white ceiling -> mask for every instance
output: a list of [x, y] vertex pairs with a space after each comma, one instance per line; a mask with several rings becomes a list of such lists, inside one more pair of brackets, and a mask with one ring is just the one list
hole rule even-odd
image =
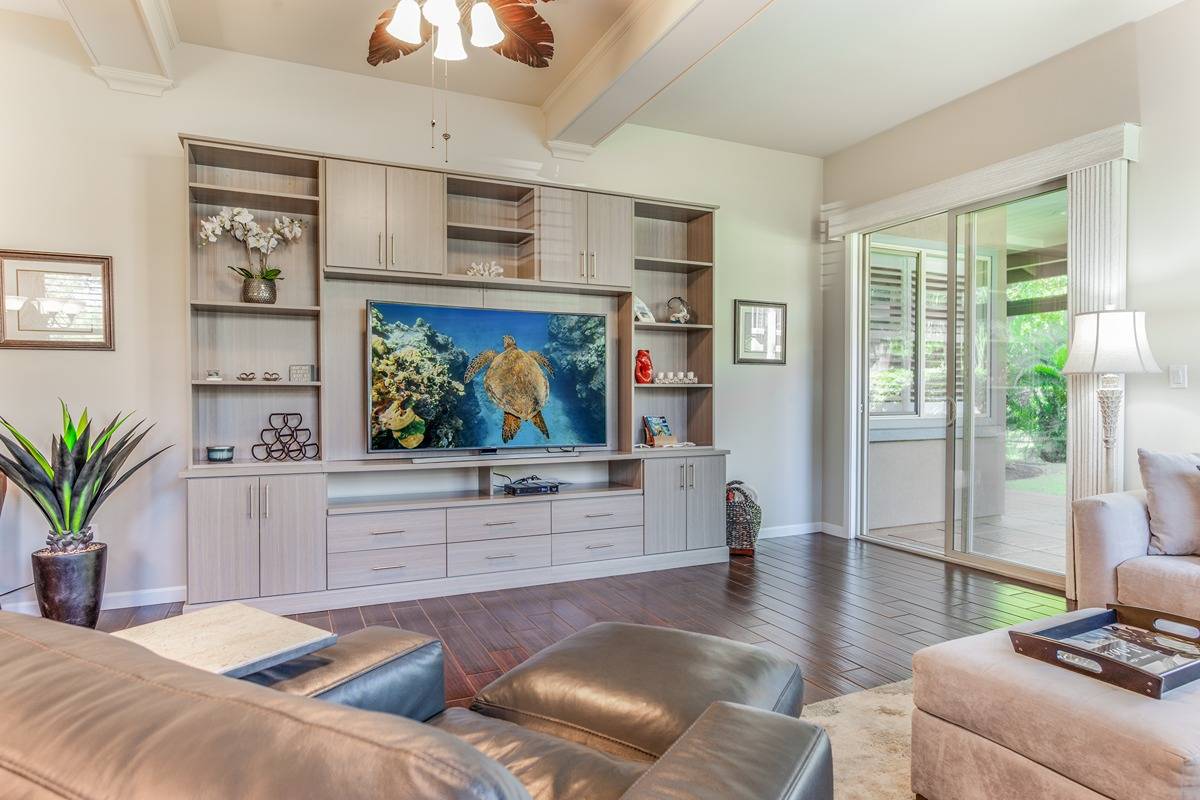
[[[392, 0], [168, 0], [182, 41], [190, 43], [423, 85], [430, 83], [429, 49], [374, 68], [366, 62], [368, 40], [380, 12], [396, 3]], [[634, 0], [559, 0], [537, 4], [537, 10], [550, 24], [555, 34], [555, 55], [548, 69], [531, 69], [492, 52], [467, 45], [469, 60], [450, 64], [450, 87], [456, 91], [538, 106]]]
[[774, 0], [773, 4], [634, 115], [630, 122], [816, 156], [825, 156], [1013, 74], [1115, 28], [1173, 5], [1180, 0]]

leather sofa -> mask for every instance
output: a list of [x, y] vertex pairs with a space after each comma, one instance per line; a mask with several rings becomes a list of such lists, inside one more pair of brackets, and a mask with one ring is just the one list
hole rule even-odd
[[599, 624], [544, 650], [482, 690], [471, 708], [443, 708], [441, 642], [415, 633], [373, 627], [341, 638], [336, 646], [241, 681], [220, 677], [170, 661], [115, 636], [0, 611], [0, 796], [7, 798], [147, 798], [391, 798], [487, 800], [565, 799], [832, 800], [832, 766], [828, 739], [821, 729], [798, 719], [803, 683], [797, 667], [762, 650], [722, 639], [666, 629], [614, 624]]

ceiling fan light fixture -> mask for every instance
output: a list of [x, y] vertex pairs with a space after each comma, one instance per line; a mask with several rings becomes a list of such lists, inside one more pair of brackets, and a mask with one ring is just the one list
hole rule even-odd
[[415, 0], [399, 0], [394, 11], [392, 19], [386, 27], [387, 33], [400, 40], [412, 44], [419, 44], [423, 41], [421, 31], [421, 9]]
[[457, 26], [461, 17], [461, 12], [456, 0], [426, 0], [422, 10], [426, 20], [432, 24], [439, 27]]
[[446, 61], [460, 61], [468, 59], [468, 55], [464, 47], [461, 28], [456, 24], [437, 27], [437, 44], [434, 54], [436, 58]]
[[491, 47], [500, 43], [504, 38], [504, 34], [499, 26], [494, 12], [489, 3], [481, 0], [473, 5], [471, 11], [471, 28], [472, 32], [471, 41], [472, 45], [479, 47]]

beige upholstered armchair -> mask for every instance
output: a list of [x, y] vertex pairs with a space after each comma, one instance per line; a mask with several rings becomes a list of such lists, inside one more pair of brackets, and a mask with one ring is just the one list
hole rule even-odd
[[1195, 619], [1200, 618], [1200, 555], [1150, 555], [1150, 515], [1144, 490], [1094, 496], [1076, 501], [1073, 505], [1074, 540], [1078, 600], [1080, 608], [1101, 607], [1108, 603], [1118, 603], [1161, 610]]

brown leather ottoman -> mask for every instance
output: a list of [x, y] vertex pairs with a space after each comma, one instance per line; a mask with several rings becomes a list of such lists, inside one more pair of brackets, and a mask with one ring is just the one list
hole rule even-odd
[[[1053, 798], [1057, 800], [1166, 800], [1198, 800], [1200, 790], [1200, 682], [1171, 691], [1158, 701], [1015, 653], [1005, 630], [955, 640], [919, 651], [913, 659], [915, 705], [912, 744], [912, 789], [929, 800], [994, 800], [998, 798]], [[1020, 626], [1016, 629], [1038, 629], [1096, 611], [1090, 609]]]
[[722, 638], [660, 627], [608, 622], [596, 624], [545, 649], [480, 690], [472, 707], [474, 711], [587, 745], [623, 758], [650, 762], [659, 758], [714, 702], [725, 701], [799, 717], [803, 699], [803, 680], [799, 666], [764, 650]]

